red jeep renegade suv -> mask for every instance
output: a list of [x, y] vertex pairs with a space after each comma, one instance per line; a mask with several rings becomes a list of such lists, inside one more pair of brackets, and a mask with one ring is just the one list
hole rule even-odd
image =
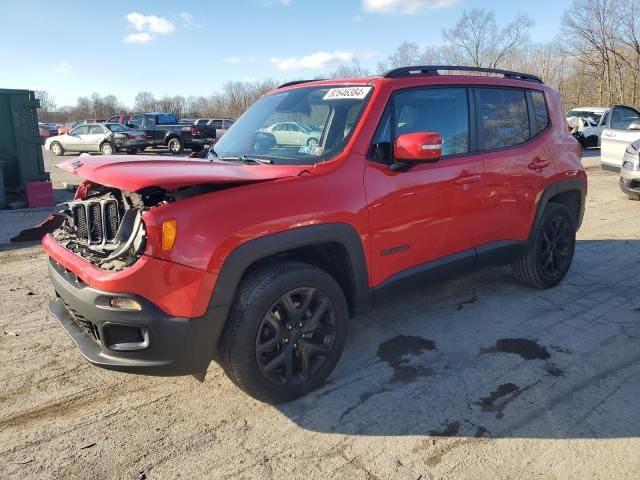
[[[259, 400], [276, 403], [297, 398], [319, 386], [333, 370], [343, 349], [349, 318], [370, 308], [377, 293], [399, 280], [439, 281], [492, 265], [511, 264], [515, 279], [537, 289], [558, 285], [570, 267], [583, 214], [587, 183], [580, 161], [581, 147], [568, 131], [559, 94], [534, 76], [515, 72], [439, 66], [400, 67], [376, 78], [289, 82], [258, 100], [203, 159], [100, 157], [70, 159], [59, 166], [86, 178], [68, 208], [63, 226], [43, 239], [56, 296], [49, 308], [89, 361], [104, 368], [155, 375], [200, 374], [215, 357], [235, 384]], [[469, 75], [470, 70], [492, 75]]]

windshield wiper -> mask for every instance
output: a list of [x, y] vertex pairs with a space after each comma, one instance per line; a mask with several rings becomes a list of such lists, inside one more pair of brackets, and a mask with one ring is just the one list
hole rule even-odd
[[274, 163], [271, 160], [251, 157], [249, 157], [246, 155], [235, 157], [222, 157], [218, 160], [227, 161], [233, 161], [246, 163], [265, 164], [270, 164]]

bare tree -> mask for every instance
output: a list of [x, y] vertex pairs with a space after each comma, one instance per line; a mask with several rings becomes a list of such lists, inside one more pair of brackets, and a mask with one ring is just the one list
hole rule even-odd
[[360, 61], [355, 58], [351, 64], [343, 64], [338, 66], [335, 71], [330, 74], [328, 78], [352, 78], [365, 77], [369, 75], [369, 70], [361, 65]]
[[494, 12], [475, 8], [470, 11], [465, 10], [457, 23], [452, 29], [443, 31], [443, 37], [451, 46], [457, 49], [464, 62], [477, 67], [497, 68], [504, 64], [509, 57], [523, 47], [529, 43], [529, 37], [528, 32], [533, 23], [527, 15], [519, 15], [510, 23], [501, 29], [497, 26]]
[[35, 90], [35, 96], [40, 102], [40, 109], [44, 112], [53, 112], [56, 108], [55, 98], [45, 90]]
[[157, 106], [157, 102], [153, 94], [146, 91], [142, 91], [137, 94], [134, 100], [134, 110], [140, 112], [147, 112], [156, 110]]

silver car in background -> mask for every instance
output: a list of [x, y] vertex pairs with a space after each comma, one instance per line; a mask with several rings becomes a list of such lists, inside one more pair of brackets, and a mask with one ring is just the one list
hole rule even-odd
[[144, 149], [147, 144], [146, 133], [117, 123], [109, 123], [107, 124], [88, 124], [77, 126], [67, 133], [47, 138], [45, 142], [45, 149], [50, 151], [57, 156], [62, 156], [65, 152], [84, 153], [100, 153], [104, 155], [110, 155], [118, 151], [126, 151], [133, 154]]

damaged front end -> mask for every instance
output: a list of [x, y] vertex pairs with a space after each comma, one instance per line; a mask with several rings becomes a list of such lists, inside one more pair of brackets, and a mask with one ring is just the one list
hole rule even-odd
[[142, 218], [145, 211], [174, 200], [161, 189], [150, 188], [134, 193], [114, 188], [84, 183], [79, 190], [80, 197], [68, 203], [68, 208], [61, 213], [65, 218], [61, 226], [52, 233], [56, 242], [75, 254], [106, 271], [117, 271], [125, 268], [136, 262], [144, 252], [146, 244], [146, 235], [145, 226]]

